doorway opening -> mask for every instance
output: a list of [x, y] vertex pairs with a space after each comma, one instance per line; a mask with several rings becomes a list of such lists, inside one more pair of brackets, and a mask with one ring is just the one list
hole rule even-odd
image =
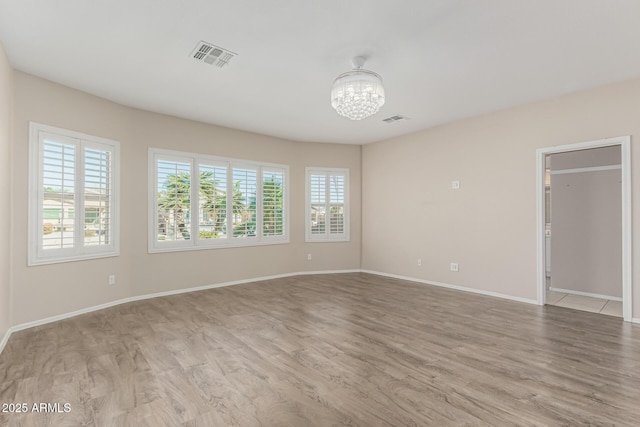
[[578, 309], [582, 303], [585, 310], [614, 315], [620, 308], [625, 321], [632, 321], [631, 246], [631, 203], [630, 136], [546, 148], [537, 150], [537, 170], [538, 304], [555, 303]]

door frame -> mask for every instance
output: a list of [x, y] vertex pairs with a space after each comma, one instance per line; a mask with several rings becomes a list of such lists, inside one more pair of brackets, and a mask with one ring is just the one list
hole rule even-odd
[[623, 317], [625, 321], [631, 322], [633, 318], [632, 306], [632, 210], [630, 135], [584, 142], [536, 149], [536, 195], [537, 201], [536, 205], [537, 237], [537, 305], [544, 305], [546, 301], [545, 240], [545, 156], [551, 154], [611, 146], [621, 146], [621, 174], [622, 182], [621, 189], [622, 195], [622, 295]]

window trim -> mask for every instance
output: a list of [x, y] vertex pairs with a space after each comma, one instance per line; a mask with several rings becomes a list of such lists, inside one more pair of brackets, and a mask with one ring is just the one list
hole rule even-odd
[[[156, 148], [150, 147], [148, 151], [148, 253], [157, 253], [214, 249], [225, 248], [258, 246], [290, 243], [289, 170], [289, 165], [252, 161], [248, 160]], [[190, 208], [191, 218], [196, 211], [196, 218], [200, 216], [199, 193], [200, 165], [226, 166], [227, 172], [227, 194], [232, 193], [233, 185], [232, 173], [234, 168], [256, 169], [257, 184], [256, 193], [256, 227], [259, 231], [255, 237], [233, 238], [233, 229], [228, 227], [232, 220], [231, 209], [227, 205], [227, 225], [228, 233], [226, 238], [216, 239], [199, 239], [199, 220], [192, 224], [191, 232], [194, 238], [188, 240], [168, 241], [157, 241], [158, 218], [157, 211], [157, 159], [190, 161], [191, 167], [191, 201], [196, 200], [196, 209]], [[262, 184], [263, 171], [275, 171], [284, 172], [283, 203], [283, 236], [262, 236]]]
[[[114, 140], [34, 122], [29, 122], [29, 171], [28, 224], [28, 253], [27, 266], [33, 266], [120, 256], [120, 210], [119, 206], [120, 192], [120, 143]], [[43, 215], [42, 203], [44, 198], [42, 180], [43, 176], [41, 168], [43, 154], [40, 149], [41, 134], [50, 134], [63, 139], [69, 140], [73, 139], [73, 145], [78, 148], [76, 171], [77, 177], [75, 182], [81, 184], [75, 189], [74, 198], [74, 211], [76, 217], [84, 210], [84, 186], [85, 160], [83, 150], [88, 147], [93, 148], [110, 149], [112, 160], [111, 164], [110, 201], [111, 208], [110, 217], [111, 230], [110, 231], [111, 243], [107, 245], [91, 246], [75, 245], [84, 234], [84, 228], [78, 233], [82, 221], [78, 222], [74, 219], [74, 247], [65, 249], [53, 249], [46, 254], [41, 246]]]
[[[350, 194], [349, 189], [350, 185], [349, 168], [305, 167], [305, 242], [313, 243], [330, 242], [346, 242], [350, 241]], [[344, 176], [345, 181], [344, 188], [344, 232], [340, 234], [332, 235], [327, 231], [324, 235], [311, 235], [311, 194], [310, 187], [311, 183], [310, 178], [312, 174], [329, 176], [334, 175], [339, 175]], [[329, 200], [328, 194], [326, 199]], [[329, 230], [329, 225], [326, 230]]]

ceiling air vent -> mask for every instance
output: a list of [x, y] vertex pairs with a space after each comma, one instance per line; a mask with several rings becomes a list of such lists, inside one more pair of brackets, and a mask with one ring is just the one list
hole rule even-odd
[[191, 56], [194, 60], [218, 67], [218, 68], [222, 68], [227, 65], [233, 57], [238, 55], [235, 53], [207, 42], [200, 41], [192, 53]]
[[409, 118], [401, 115], [395, 115], [382, 120], [383, 122], [388, 123], [394, 123], [396, 122], [410, 120]]

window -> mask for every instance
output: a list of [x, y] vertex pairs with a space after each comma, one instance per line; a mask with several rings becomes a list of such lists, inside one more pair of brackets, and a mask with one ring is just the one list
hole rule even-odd
[[268, 236], [276, 236], [281, 235], [284, 231], [284, 196], [283, 187], [284, 189], [285, 176], [282, 171], [272, 170], [263, 170], [262, 178], [263, 188], [262, 198], [263, 214], [263, 235]]
[[306, 168], [306, 241], [349, 241], [349, 224], [348, 197], [349, 173], [348, 169], [334, 169]]
[[118, 142], [30, 122], [30, 166], [29, 233], [29, 265], [34, 265], [113, 256], [119, 254], [118, 231], [118, 172], [119, 146]]
[[288, 166], [268, 164], [150, 148], [149, 156], [150, 184], [150, 211], [149, 252], [203, 249], [220, 247], [288, 243], [288, 223], [287, 202]]

